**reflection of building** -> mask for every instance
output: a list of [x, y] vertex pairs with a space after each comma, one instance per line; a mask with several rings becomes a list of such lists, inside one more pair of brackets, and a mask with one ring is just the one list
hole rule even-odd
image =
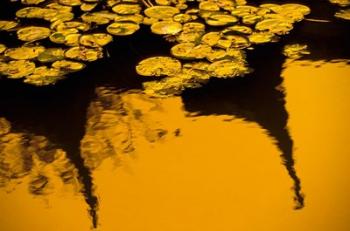
[[63, 184], [72, 184], [77, 190], [79, 186], [77, 171], [72, 163], [67, 158], [65, 151], [56, 147], [48, 139], [43, 136], [38, 136], [33, 134], [12, 132], [10, 123], [5, 118], [0, 118], [0, 187], [9, 187], [16, 182], [20, 182], [23, 178], [28, 177], [29, 179], [29, 190], [32, 194], [39, 195], [47, 194], [52, 190], [56, 190]]
[[91, 169], [98, 167], [105, 158], [112, 157], [117, 161], [122, 159], [124, 154], [129, 154], [136, 151], [136, 143], [142, 142], [153, 143], [163, 138], [167, 133], [160, 123], [155, 121], [157, 115], [161, 110], [160, 100], [156, 99], [152, 99], [138, 91], [130, 91], [122, 93], [112, 89], [102, 87], [96, 89], [97, 98], [89, 105], [86, 128], [86, 132], [81, 142], [81, 154], [84, 159], [86, 166]]

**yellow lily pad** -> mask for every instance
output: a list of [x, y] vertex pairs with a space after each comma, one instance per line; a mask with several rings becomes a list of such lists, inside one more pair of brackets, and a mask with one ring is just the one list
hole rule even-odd
[[72, 7], [70, 6], [68, 6], [62, 5], [56, 2], [51, 2], [53, 3], [46, 4], [45, 7], [46, 8], [57, 10], [57, 11], [62, 13], [63, 12], [70, 12], [72, 11]]
[[232, 15], [220, 13], [213, 13], [206, 19], [206, 23], [211, 26], [222, 26], [231, 25], [237, 22], [238, 21], [237, 17], [236, 17]]
[[36, 5], [41, 3], [47, 0], [21, 0], [21, 3], [27, 5]]
[[96, 3], [82, 3], [80, 6], [81, 11], [88, 12], [89, 12], [95, 9], [98, 4]]
[[281, 5], [281, 11], [278, 13], [284, 12], [288, 12], [286, 11], [293, 12], [298, 12], [304, 14], [302, 15], [307, 15], [311, 12], [310, 8], [304, 5], [298, 4], [288, 3], [290, 4], [285, 4]]
[[11, 30], [17, 26], [18, 24], [18, 23], [14, 21], [0, 20], [0, 31], [7, 31]]
[[193, 43], [181, 43], [176, 45], [171, 48], [171, 54], [175, 57], [181, 59], [202, 59], [206, 57], [212, 51], [211, 46], [204, 44], [196, 45]]
[[144, 17], [140, 14], [135, 14], [133, 15], [119, 15], [114, 18], [114, 21], [117, 22], [133, 22], [137, 24], [141, 24], [143, 21]]
[[303, 44], [288, 44], [290, 45], [286, 45], [283, 50], [283, 55], [291, 59], [297, 59], [302, 57], [302, 56], [310, 54], [310, 53], [308, 50], [308, 46]]
[[39, 61], [43, 63], [50, 62], [55, 62], [55, 61], [64, 59], [64, 53], [65, 51], [61, 48], [49, 48], [39, 54], [37, 58], [38, 60]]
[[144, 12], [144, 14], [149, 17], [159, 19], [163, 19], [172, 18], [174, 15], [179, 13], [180, 11], [178, 8], [170, 6], [155, 6], [147, 8]]
[[332, 4], [336, 4], [342, 7], [350, 6], [350, 0], [329, 0]]
[[340, 18], [346, 20], [350, 20], [350, 9], [344, 9], [346, 10], [341, 10], [337, 12], [336, 11], [335, 17]]
[[58, 3], [63, 5], [70, 6], [78, 6], [82, 4], [81, 0], [58, 0]]
[[255, 28], [260, 31], [266, 31], [281, 35], [282, 34], [286, 34], [293, 29], [293, 25], [289, 22], [285, 20], [277, 19], [266, 19], [256, 24]]
[[134, 33], [138, 30], [140, 29], [140, 27], [137, 23], [129, 22], [115, 22], [111, 24], [107, 27], [107, 29], [108, 33], [118, 36], [125, 36], [130, 35]]
[[58, 81], [64, 78], [64, 73], [58, 69], [54, 68], [49, 68], [45, 66], [35, 68], [33, 73], [25, 77], [25, 78], [24, 82], [30, 84], [38, 86], [45, 86], [54, 84]]
[[173, 17], [173, 21], [178, 22], [183, 24], [184, 23], [188, 22], [192, 20], [192, 17], [188, 14], [179, 13], [179, 14], [174, 15]]
[[65, 22], [60, 22], [55, 28], [56, 30], [60, 32], [61, 31], [66, 31], [70, 29], [76, 29], [74, 30], [84, 31], [84, 32], [89, 30], [90, 28], [90, 24], [84, 22], [76, 21], [67, 21]]
[[3, 73], [4, 74], [8, 76], [8, 78], [15, 79], [23, 78], [24, 77], [34, 72], [35, 68], [35, 63], [25, 60], [19, 60], [17, 61], [10, 61], [7, 66], [6, 64], [6, 69], [2, 71]]
[[247, 25], [253, 25], [262, 20], [263, 18], [263, 17], [259, 15], [254, 15], [254, 14], [252, 15], [247, 15], [242, 18], [242, 22]]
[[182, 29], [182, 24], [172, 21], [162, 21], [152, 24], [151, 29], [151, 30], [154, 34], [165, 35], [174, 35], [179, 33]]
[[249, 69], [244, 62], [240, 61], [233, 60], [227, 59], [229, 60], [223, 60], [217, 61], [213, 63], [209, 66], [208, 70], [211, 75], [211, 76], [219, 78], [230, 78], [244, 75], [245, 74], [249, 73]]
[[76, 47], [74, 46], [79, 46], [80, 42], [79, 43], [81, 35], [82, 34], [75, 33], [71, 33], [73, 34], [67, 34], [65, 37], [64, 45], [65, 44], [67, 46]]
[[66, 58], [80, 61], [85, 61], [90, 62], [98, 60], [98, 59], [103, 58], [103, 54], [101, 49], [99, 49], [95, 48], [95, 49], [83, 47], [74, 47], [72, 48], [71, 48], [65, 52], [65, 56]]
[[199, 3], [199, 9], [205, 11], [219, 11], [220, 9], [220, 7], [215, 3], [217, 2], [211, 1], [203, 1]]
[[111, 42], [112, 42], [113, 38], [111, 35], [104, 33], [96, 33], [94, 34], [90, 34], [81, 36], [79, 41], [81, 45], [89, 47], [102, 47], [106, 45]]
[[17, 31], [17, 35], [18, 39], [23, 41], [30, 42], [31, 42], [44, 39], [49, 37], [51, 33], [51, 30], [45, 27], [30, 26], [21, 29]]
[[74, 61], [65, 60], [61, 60], [53, 63], [52, 66], [54, 68], [59, 69], [65, 72], [74, 72], [79, 71], [85, 68], [85, 65], [83, 63]]
[[182, 66], [180, 61], [171, 57], [157, 56], [158, 57], [153, 57], [145, 59], [138, 63], [136, 67], [136, 71], [139, 75], [144, 76], [167, 76], [174, 75], [180, 72]]
[[241, 49], [246, 48], [250, 46], [250, 42], [249, 41], [246, 37], [238, 35], [225, 35], [218, 41], [216, 46], [224, 49], [233, 48], [239, 48]]
[[232, 59], [239, 60], [244, 60], [245, 58], [245, 54], [241, 51], [242, 50], [229, 48], [230, 49], [212, 49], [212, 50], [206, 57], [208, 61], [213, 62], [226, 59], [226, 60], [229, 59], [234, 60]]
[[210, 32], [206, 33], [201, 39], [201, 42], [210, 46], [213, 46], [217, 44], [220, 39], [221, 39], [222, 35], [220, 32]]
[[5, 51], [5, 56], [6, 56], [12, 59], [21, 60], [27, 60], [36, 58], [41, 53], [46, 50], [45, 49], [45, 48], [41, 46], [34, 46], [32, 47], [26, 47], [10, 48]]
[[113, 7], [112, 10], [116, 13], [120, 15], [127, 15], [134, 14], [138, 14], [140, 13], [142, 9], [140, 5], [138, 4], [132, 4], [120, 3], [122, 4], [118, 4]]
[[258, 44], [266, 43], [274, 41], [274, 39], [275, 35], [273, 33], [269, 32], [255, 32], [248, 36], [248, 38], [251, 43]]
[[0, 43], [0, 54], [2, 54], [7, 48], [5, 45]]

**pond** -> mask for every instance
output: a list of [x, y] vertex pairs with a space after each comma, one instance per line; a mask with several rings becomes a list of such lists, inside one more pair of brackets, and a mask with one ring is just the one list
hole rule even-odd
[[[168, 55], [171, 45], [160, 36], [151, 35], [148, 28], [143, 28], [130, 37], [118, 37], [108, 48], [108, 58], [91, 63], [84, 69], [53, 85], [40, 87], [1, 77], [0, 88], [0, 229], [5, 231], [40, 230], [161, 231], [179, 230], [184, 231], [226, 230], [255, 231], [292, 230], [349, 231], [350, 187], [350, 151], [347, 147], [350, 111], [348, 102], [350, 98], [350, 22], [333, 17], [340, 8], [325, 1], [291, 1], [307, 5], [312, 9], [310, 14], [278, 42], [259, 46], [247, 52], [247, 60], [253, 72], [241, 78], [213, 79], [199, 88], [185, 90], [179, 95], [158, 98], [145, 94], [142, 90], [143, 77], [137, 76], [135, 66], [144, 58], [156, 55]], [[282, 54], [284, 46], [291, 44], [307, 44], [309, 53], [298, 59], [287, 58]], [[0, 5], [0, 19], [12, 18], [19, 4], [3, 1]], [[4, 33], [0, 33], [0, 42], [15, 43]]]

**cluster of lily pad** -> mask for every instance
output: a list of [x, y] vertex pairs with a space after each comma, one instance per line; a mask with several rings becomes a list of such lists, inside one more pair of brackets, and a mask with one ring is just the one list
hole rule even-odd
[[310, 9], [306, 6], [298, 4], [263, 4], [259, 6], [246, 5], [246, 1], [218, 0], [203, 0], [188, 5], [186, 1], [181, 5], [168, 1], [157, 2], [156, 6], [149, 7], [144, 12], [153, 33], [165, 36], [168, 40], [175, 43], [171, 50], [171, 56], [151, 57], [141, 61], [136, 68], [138, 74], [144, 76], [165, 77], [158, 80], [145, 82], [144, 87], [147, 94], [159, 96], [177, 95], [187, 88], [194, 88], [200, 86], [211, 78], [230, 78], [244, 75], [250, 72], [246, 60], [245, 49], [251, 49], [252, 45], [278, 41], [279, 36], [289, 33], [293, 28], [293, 24], [302, 20], [304, 16], [310, 13]]
[[[251, 49], [252, 45], [278, 41], [279, 36], [286, 34], [293, 29], [293, 24], [302, 20], [310, 11], [309, 7], [298, 4], [264, 4], [257, 6], [247, 5], [245, 0], [153, 0], [104, 0], [22, 0], [23, 7], [16, 12], [17, 21], [0, 21], [0, 31], [16, 32], [18, 40], [23, 42], [23, 46], [7, 48], [4, 44], [0, 44], [0, 73], [11, 78], [23, 78], [24, 82], [36, 85], [45, 85], [52, 84], [63, 78], [66, 74], [83, 69], [87, 62], [91, 62], [104, 57], [103, 47], [112, 42], [114, 36], [124, 36], [131, 35], [139, 29], [141, 24], [148, 25], [152, 33], [163, 36], [167, 40], [174, 43], [169, 56], [151, 57], [141, 61], [136, 68], [137, 73], [142, 76], [153, 76], [162, 78], [144, 83], [145, 92], [152, 95], [173, 95], [180, 94], [184, 89], [200, 86], [212, 77], [221, 78], [230, 78], [247, 74], [250, 70], [246, 62], [245, 49]], [[42, 20], [44, 26], [33, 25], [29, 26], [27, 22], [32, 20]], [[43, 45], [45, 41], [50, 41], [51, 46]], [[76, 15], [77, 10], [82, 14]]]

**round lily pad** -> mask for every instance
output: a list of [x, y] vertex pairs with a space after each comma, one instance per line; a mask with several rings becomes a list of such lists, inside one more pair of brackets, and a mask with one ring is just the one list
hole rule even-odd
[[144, 17], [140, 14], [135, 14], [133, 15], [119, 15], [114, 18], [114, 21], [117, 22], [133, 22], [137, 24], [141, 24], [143, 21]]
[[235, 34], [248, 35], [252, 33], [253, 31], [250, 27], [241, 25], [234, 25], [236, 26], [232, 26], [225, 28], [222, 32], [222, 33], [227, 34]]
[[90, 24], [84, 22], [76, 21], [68, 21], [66, 22], [61, 22], [54, 28], [58, 31], [66, 31], [72, 29], [78, 30], [80, 31], [84, 31], [84, 32], [89, 30], [90, 28]]
[[152, 32], [156, 34], [165, 35], [174, 35], [179, 33], [182, 29], [182, 24], [172, 21], [161, 21], [153, 24], [152, 23], [151, 30]]
[[202, 59], [206, 57], [212, 51], [211, 47], [205, 44], [196, 45], [193, 43], [181, 43], [176, 45], [171, 48], [171, 54], [175, 57], [182, 59]]
[[0, 43], [0, 54], [1, 54], [7, 49], [5, 45]]
[[5, 51], [5, 56], [6, 56], [12, 59], [21, 60], [27, 60], [36, 58], [41, 53], [46, 50], [45, 49], [45, 48], [41, 46], [34, 46], [32, 47], [26, 47], [10, 48]]
[[92, 11], [93, 10], [97, 7], [98, 4], [96, 3], [82, 3], [80, 6], [81, 11], [88, 12]]
[[122, 4], [118, 4], [113, 7], [112, 10], [116, 13], [120, 15], [127, 15], [134, 14], [138, 14], [140, 13], [142, 8], [141, 7], [139, 4], [132, 4], [120, 3]]
[[243, 75], [249, 72], [249, 70], [246, 66], [244, 62], [240, 61], [231, 60], [227, 59], [229, 60], [223, 60], [217, 61], [213, 63], [209, 66], [208, 70], [213, 77], [222, 78], [230, 78]]
[[38, 55], [37, 60], [43, 63], [51, 62], [55, 62], [55, 61], [64, 59], [64, 53], [65, 51], [61, 48], [50, 48], [46, 49]]
[[144, 76], [167, 76], [174, 75], [180, 72], [182, 66], [180, 61], [171, 57], [157, 56], [158, 57], [153, 57], [140, 61], [136, 67], [136, 71], [139, 75]]
[[83, 47], [74, 47], [72, 48], [71, 48], [65, 52], [65, 57], [67, 58], [76, 60], [81, 61], [86, 61], [90, 62], [95, 61], [103, 57], [103, 54], [101, 49], [95, 49]]
[[33, 73], [25, 77], [25, 78], [24, 82], [30, 84], [38, 86], [45, 86], [54, 84], [58, 81], [64, 78], [64, 73], [58, 69], [54, 68], [49, 68], [45, 66], [35, 68]]
[[211, 1], [202, 1], [201, 3], [200, 1], [199, 8], [200, 10], [207, 11], [219, 11], [220, 9], [220, 7], [215, 3], [217, 2]]
[[294, 12], [299, 12], [303, 14], [304, 15], [306, 15], [310, 13], [311, 12], [310, 8], [304, 5], [291, 3], [287, 3], [289, 4], [283, 4], [281, 7], [281, 11], [279, 12], [287, 12], [285, 11]]
[[219, 13], [213, 13], [206, 19], [206, 23], [211, 26], [222, 26], [231, 25], [237, 22], [238, 20], [235, 16], [227, 14]]
[[191, 21], [192, 19], [192, 17], [188, 14], [179, 13], [179, 14], [174, 15], [173, 17], [173, 21], [181, 23], [185, 23]]
[[82, 4], [81, 0], [58, 0], [58, 3], [63, 5], [72, 6], [78, 6]]
[[350, 20], [350, 9], [344, 9], [346, 10], [341, 10], [336, 13], [335, 16], [335, 17], [340, 18], [346, 20]]
[[222, 48], [226, 49], [229, 48], [239, 48], [241, 49], [246, 48], [250, 46], [250, 42], [249, 41], [246, 37], [238, 35], [225, 35], [218, 41], [216, 46]]
[[268, 31], [277, 34], [285, 34], [289, 32], [289, 31], [293, 29], [293, 25], [289, 22], [285, 20], [277, 19], [266, 19], [256, 24], [255, 28], [258, 30], [263, 31]]
[[17, 35], [19, 40], [25, 41], [27, 42], [31, 42], [39, 40], [44, 39], [50, 36], [51, 32], [51, 30], [45, 27], [30, 26], [21, 29], [17, 31]]
[[107, 29], [108, 33], [118, 36], [125, 36], [130, 35], [136, 32], [140, 27], [137, 23], [129, 22], [115, 22], [111, 24], [107, 27]]
[[18, 23], [14, 21], [0, 20], [0, 31], [8, 31], [14, 28], [18, 25]]
[[90, 23], [94, 23], [98, 25], [102, 25], [107, 24], [112, 20], [107, 16], [109, 15], [102, 14], [97, 12], [93, 12], [91, 13], [86, 13], [81, 16], [81, 17], [84, 22]]
[[59, 69], [65, 72], [73, 72], [82, 70], [85, 66], [84, 64], [79, 62], [66, 60], [61, 60], [53, 63], [52, 66], [54, 68]]
[[79, 41], [81, 45], [89, 47], [102, 47], [106, 45], [112, 41], [113, 39], [114, 38], [110, 35], [105, 33], [96, 33], [94, 34], [90, 34], [81, 36]]
[[67, 46], [76, 47], [74, 46], [79, 46], [80, 42], [79, 43], [81, 35], [82, 34], [74, 33], [72, 34], [68, 34], [65, 36], [65, 40], [64, 44]]
[[206, 33], [201, 39], [201, 42], [210, 46], [212, 46], [216, 45], [222, 36], [223, 35], [219, 32], [208, 32], [210, 33]]
[[171, 18], [176, 14], [180, 12], [180, 11], [178, 8], [170, 6], [155, 6], [147, 8], [144, 12], [144, 14], [149, 17], [159, 19], [164, 19]]
[[[20, 18], [40, 18], [38, 19], [44, 18], [45, 13], [48, 13], [44, 11], [46, 10], [40, 7], [26, 7], [21, 9], [20, 9], [16, 12], [16, 16]], [[49, 11], [51, 10], [51, 13], [57, 14], [57, 11], [53, 9], [46, 9]]]
[[41, 3], [47, 0], [21, 0], [21, 3], [27, 5], [36, 5]]
[[10, 61], [3, 72], [4, 74], [8, 76], [8, 78], [17, 79], [22, 78], [33, 73], [35, 69], [35, 65], [33, 62], [25, 60], [19, 60], [17, 61]]
[[248, 38], [251, 43], [258, 44], [266, 43], [274, 41], [274, 39], [275, 35], [273, 33], [269, 32], [255, 32], [248, 36]]

